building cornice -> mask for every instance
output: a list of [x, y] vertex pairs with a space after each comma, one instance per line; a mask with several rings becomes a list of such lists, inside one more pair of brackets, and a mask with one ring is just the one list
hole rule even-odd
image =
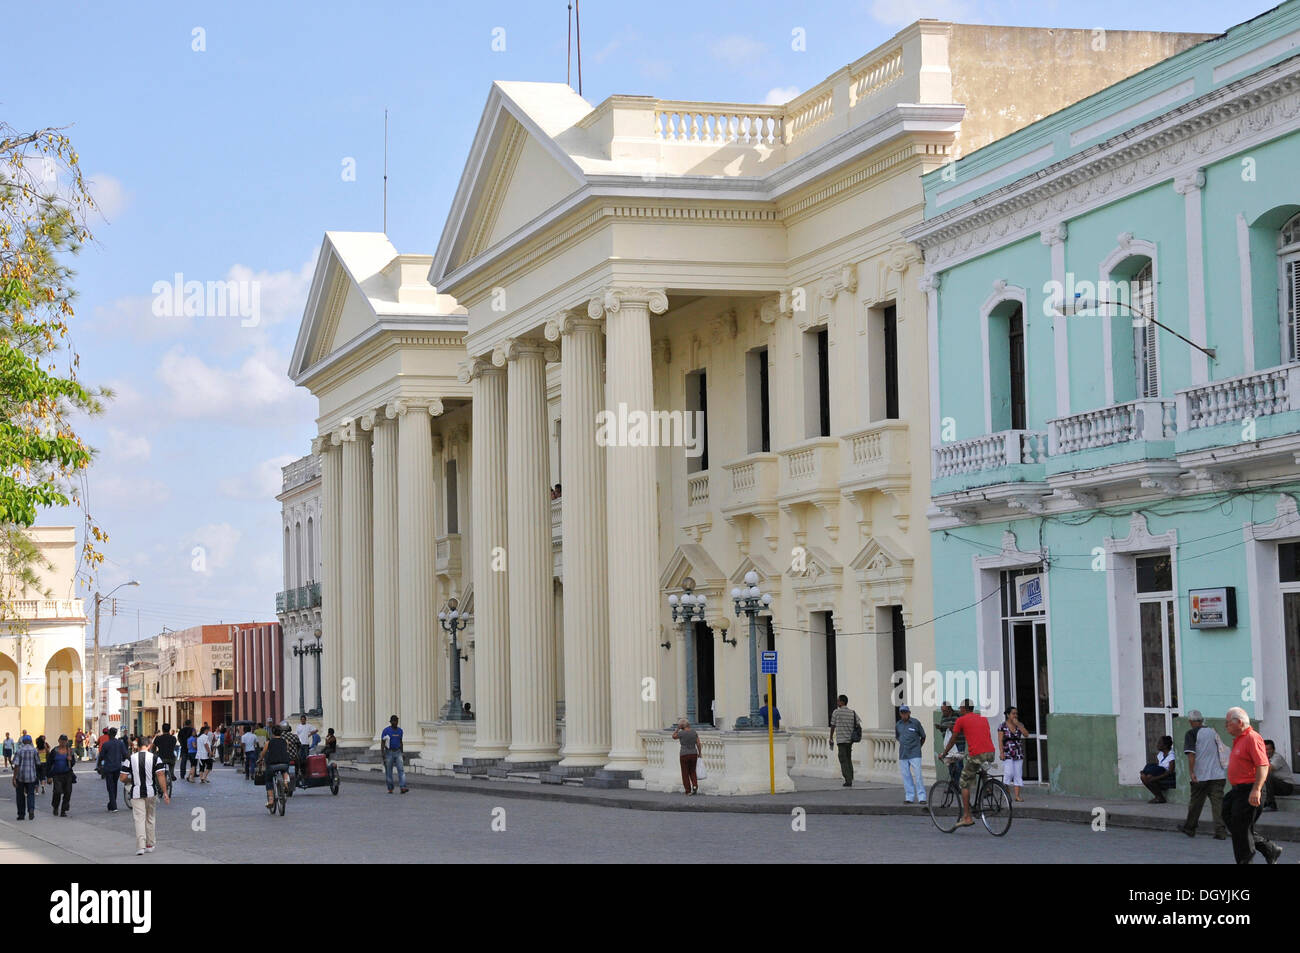
[[1166, 113], [906, 230], [903, 236], [924, 248], [928, 265], [942, 269], [985, 251], [990, 241], [1005, 245], [1041, 231], [1043, 221], [1062, 221], [1169, 179], [1192, 172], [1278, 135], [1300, 115], [1300, 55], [1211, 92]]

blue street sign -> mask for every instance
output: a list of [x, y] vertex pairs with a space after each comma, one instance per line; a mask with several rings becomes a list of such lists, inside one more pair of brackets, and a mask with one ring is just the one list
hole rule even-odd
[[776, 651], [762, 651], [761, 656], [761, 674], [778, 674], [778, 655]]

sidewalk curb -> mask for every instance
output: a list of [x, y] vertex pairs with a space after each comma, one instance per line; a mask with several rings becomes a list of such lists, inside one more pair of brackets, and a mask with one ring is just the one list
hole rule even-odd
[[[788, 815], [794, 807], [803, 807], [809, 814], [836, 815], [929, 817], [928, 810], [899, 804], [816, 804], [816, 796], [831, 792], [810, 791], [800, 800], [799, 794], [776, 795], [784, 800], [755, 801], [716, 797], [673, 800], [668, 794], [662, 798], [633, 795], [611, 796], [524, 782], [446, 779], [425, 775], [407, 775], [407, 787], [515, 799], [530, 799], [611, 808], [662, 812]], [[1179, 833], [1180, 820], [1121, 813], [1107, 804], [1100, 804], [1106, 811], [1106, 827]], [[1013, 819], [1022, 819], [1092, 825], [1094, 815], [1088, 810], [1064, 807], [1020, 807], [1014, 809]], [[1270, 839], [1285, 842], [1300, 842], [1300, 828], [1259, 823], [1256, 831]], [[340, 767], [340, 775], [343, 780], [385, 784], [382, 773]], [[1200, 837], [1212, 836], [1212, 828], [1197, 832]]]

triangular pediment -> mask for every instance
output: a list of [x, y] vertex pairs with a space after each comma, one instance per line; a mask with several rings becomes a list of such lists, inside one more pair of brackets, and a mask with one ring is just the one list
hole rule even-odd
[[755, 553], [744, 556], [739, 565], [729, 578], [729, 583], [733, 586], [740, 586], [743, 582], [744, 576], [751, 570], [756, 571], [760, 578], [760, 586], [780, 578], [781, 570], [773, 562], [761, 554]]
[[805, 547], [802, 555], [792, 561], [788, 574], [794, 581], [796, 585], [815, 585], [821, 583], [826, 583], [829, 579], [838, 578], [842, 571], [842, 566], [828, 551], [816, 546]]
[[688, 543], [677, 546], [660, 577], [660, 590], [665, 591], [674, 591], [682, 589], [682, 581], [688, 576], [694, 578], [696, 591], [721, 591], [727, 584], [727, 578], [701, 545]]
[[591, 112], [592, 106], [565, 84], [546, 83], [494, 83], [488, 98], [434, 259], [430, 277], [440, 279], [565, 202], [587, 182], [581, 168], [555, 140]]
[[904, 573], [910, 573], [913, 560], [897, 542], [887, 537], [872, 537], [850, 562], [850, 567], [855, 570], [873, 576], [880, 576]]

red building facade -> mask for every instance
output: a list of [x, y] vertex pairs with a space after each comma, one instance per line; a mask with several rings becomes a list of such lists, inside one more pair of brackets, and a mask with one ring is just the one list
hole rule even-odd
[[269, 720], [279, 721], [285, 718], [288, 711], [285, 692], [284, 649], [281, 626], [276, 622], [237, 626], [234, 636], [234, 719], [262, 723]]

